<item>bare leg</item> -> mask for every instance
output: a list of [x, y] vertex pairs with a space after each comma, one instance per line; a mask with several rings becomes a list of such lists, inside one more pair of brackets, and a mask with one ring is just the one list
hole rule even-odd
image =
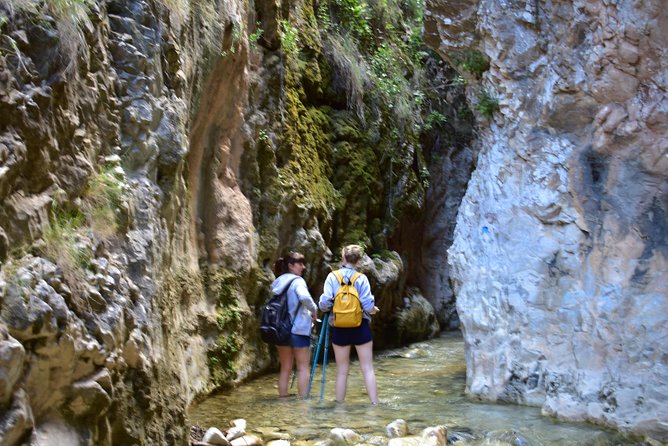
[[294, 357], [293, 352], [293, 348], [289, 346], [277, 346], [279, 357], [280, 366], [278, 382], [278, 388], [279, 396], [282, 397], [288, 396], [288, 386], [292, 370]]
[[367, 392], [372, 404], [377, 404], [378, 402], [376, 379], [373, 364], [373, 341], [369, 341], [368, 343], [356, 346], [356, 349]]
[[347, 387], [347, 382], [350, 359], [350, 346], [340, 346], [333, 343], [334, 354], [335, 352], [336, 370], [336, 402], [343, 402], [345, 398]]
[[304, 348], [293, 348], [294, 355], [296, 360], [297, 368], [297, 376], [299, 397], [305, 398], [307, 390], [310, 374], [310, 347], [306, 347]]

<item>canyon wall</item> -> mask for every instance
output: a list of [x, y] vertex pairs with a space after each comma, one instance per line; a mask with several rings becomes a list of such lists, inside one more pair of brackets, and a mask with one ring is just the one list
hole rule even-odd
[[668, 441], [668, 347], [665, 341], [668, 330], [668, 168], [668, 13], [662, 1], [428, 1], [425, 26], [425, 39], [468, 80], [468, 96], [481, 122], [479, 157], [458, 215], [453, 245], [446, 253], [466, 344], [468, 393], [478, 398], [541, 406], [544, 413], [568, 420], [586, 420]]
[[[382, 311], [373, 324], [378, 347], [431, 337], [440, 329], [433, 309], [415, 287], [406, 285], [411, 262], [399, 241], [393, 247], [390, 236], [422, 217], [430, 180], [429, 157], [447, 153], [447, 145], [429, 150], [440, 134], [453, 127], [445, 117], [455, 115], [440, 95], [449, 90], [466, 113], [463, 88], [444, 89], [455, 74], [420, 43], [421, 11], [378, 2], [368, 6], [364, 16], [338, 2], [321, 2], [319, 11], [309, 2], [165, 1], [126, 0], [110, 2], [1, 0], [0, 15], [0, 444], [36, 444], [184, 444], [188, 437], [187, 407], [199, 396], [269, 370], [276, 362], [275, 351], [259, 341], [257, 324], [262, 304], [268, 297], [274, 260], [291, 249], [303, 252], [309, 264], [305, 277], [316, 300], [326, 275], [338, 262], [338, 251], [345, 243], [363, 243], [369, 255], [362, 262]], [[458, 120], [471, 128], [470, 112]]]

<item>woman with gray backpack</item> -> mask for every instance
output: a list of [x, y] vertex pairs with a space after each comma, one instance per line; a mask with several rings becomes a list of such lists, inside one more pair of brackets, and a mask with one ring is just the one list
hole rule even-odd
[[295, 361], [297, 369], [298, 394], [301, 399], [306, 397], [309, 380], [311, 345], [311, 331], [313, 322], [317, 317], [317, 307], [310, 294], [305, 280], [301, 277], [305, 268], [305, 256], [292, 251], [289, 255], [278, 259], [274, 266], [274, 272], [277, 277], [271, 286], [273, 295], [284, 295], [287, 297], [288, 311], [292, 326], [289, 341], [282, 342], [276, 344], [279, 357], [280, 367], [278, 381], [278, 389], [279, 397], [287, 397], [290, 377]]
[[358, 245], [347, 245], [342, 250], [342, 266], [339, 270], [333, 271], [327, 276], [322, 294], [319, 300], [319, 306], [322, 311], [332, 313], [328, 320], [332, 330], [332, 342], [335, 355], [336, 369], [336, 401], [340, 403], [345, 399], [350, 360], [351, 346], [355, 346], [368, 395], [372, 404], [378, 404], [376, 380], [373, 365], [373, 343], [370, 325], [371, 316], [379, 311], [369, 285], [368, 278], [362, 273], [355, 271], [363, 255], [363, 248]]

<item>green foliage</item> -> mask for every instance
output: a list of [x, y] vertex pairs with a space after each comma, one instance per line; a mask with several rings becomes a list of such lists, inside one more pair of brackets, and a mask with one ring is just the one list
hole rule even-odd
[[413, 60], [413, 63], [418, 66], [422, 64], [429, 56], [429, 53], [425, 49], [422, 34], [422, 27], [414, 27], [411, 32], [411, 33], [407, 48]]
[[281, 42], [283, 51], [288, 55], [296, 55], [299, 50], [298, 46], [299, 42], [298, 29], [292, 25], [290, 23], [288, 20], [281, 20]]
[[453, 86], [464, 86], [468, 85], [468, 81], [462, 76], [460, 75], [456, 75], [453, 80], [452, 83]]
[[428, 115], [423, 126], [423, 130], [427, 131], [431, 131], [434, 127], [438, 127], [441, 124], [447, 122], [447, 118], [444, 115], [437, 111], [431, 111]]
[[407, 19], [412, 19], [414, 23], [421, 23], [423, 19], [423, 15], [425, 7], [425, 0], [402, 0], [401, 7], [402, 11], [404, 11]]
[[318, 7], [317, 14], [317, 21], [319, 29], [323, 32], [329, 31], [331, 24], [331, 20], [329, 12], [329, 2], [325, 0], [320, 2]]
[[475, 107], [482, 115], [488, 118], [491, 118], [495, 112], [499, 110], [499, 106], [498, 99], [491, 96], [486, 90], [482, 90], [477, 94], [478, 102]]
[[[389, 42], [382, 42], [370, 56], [372, 72], [372, 78], [375, 84], [374, 94], [379, 96], [380, 103], [389, 113], [387, 119], [395, 124], [394, 128], [402, 130], [398, 136], [404, 135], [407, 130], [413, 128], [417, 129], [417, 125], [422, 119], [422, 107], [425, 95], [422, 89], [423, 77], [422, 70], [414, 64], [415, 56], [410, 54], [410, 48], [403, 44], [396, 44]], [[407, 79], [406, 73], [412, 73], [411, 77]]]
[[326, 50], [336, 71], [339, 82], [343, 83], [346, 93], [346, 102], [349, 110], [354, 111], [358, 118], [363, 122], [365, 121], [365, 109], [364, 98], [366, 91], [370, 86], [371, 81], [368, 74], [368, 68], [359, 51], [357, 43], [347, 34], [342, 35], [337, 32], [330, 33], [325, 41]]
[[369, 39], [373, 33], [369, 21], [370, 12], [368, 6], [364, 1], [358, 0], [332, 0], [333, 4], [339, 9], [340, 13], [339, 18], [343, 29], [351, 31], [356, 37], [363, 41]]
[[371, 57], [371, 66], [377, 82], [377, 86], [381, 94], [387, 98], [393, 97], [399, 94], [402, 88], [402, 84], [405, 80], [401, 75], [397, 57], [395, 53], [394, 48], [387, 43], [383, 43], [377, 49], [375, 53]]
[[[333, 250], [345, 243], [363, 243], [373, 251], [387, 248], [387, 240], [400, 220], [420, 210], [430, 181], [421, 150], [422, 130], [435, 128], [445, 122], [445, 116], [431, 110], [441, 110], [427, 92], [426, 64], [433, 56], [424, 45], [421, 34], [424, 0], [322, 0], [313, 12], [307, 2], [303, 8], [290, 9], [290, 21], [281, 23], [282, 50], [288, 55], [299, 44], [299, 63], [293, 63], [295, 58], [286, 58], [280, 84], [281, 104], [275, 115], [281, 125], [271, 129], [274, 146], [264, 142], [261, 134], [256, 143], [258, 177], [262, 176], [260, 191], [248, 191], [259, 198], [256, 207], [270, 219], [287, 207], [294, 217], [293, 206], [297, 208], [297, 218], [313, 218], [327, 233]], [[271, 246], [285, 239], [278, 229], [263, 224], [264, 215], [258, 218], [258, 226], [262, 226], [260, 238], [263, 252], [272, 253]], [[311, 36], [314, 17], [318, 24], [318, 37]], [[263, 165], [272, 163], [279, 168], [275, 172]], [[322, 81], [313, 74], [321, 74]]]
[[485, 57], [484, 55], [478, 52], [466, 52], [459, 56], [456, 60], [457, 65], [466, 71], [474, 75], [478, 78], [480, 78], [484, 72], [488, 70], [490, 67], [489, 61]]
[[257, 49], [259, 39], [260, 39], [263, 34], [263, 30], [261, 26], [261, 22], [257, 21], [259, 22], [256, 22], [256, 30], [248, 36], [249, 41], [251, 49], [255, 50], [256, 49]]
[[79, 232], [85, 221], [85, 217], [80, 211], [66, 211], [60, 208], [56, 208], [52, 210], [49, 223], [43, 234], [44, 245], [42, 249], [44, 257], [60, 266], [65, 277], [72, 282], [85, 280], [85, 271], [88, 266], [93, 255], [92, 251], [80, 242], [80, 236]]
[[118, 227], [118, 223], [117, 210], [122, 207], [124, 193], [121, 181], [114, 175], [114, 166], [104, 166], [101, 171], [90, 180], [84, 195], [84, 200], [83, 211], [91, 228], [95, 234], [103, 238], [108, 238], [116, 234]]

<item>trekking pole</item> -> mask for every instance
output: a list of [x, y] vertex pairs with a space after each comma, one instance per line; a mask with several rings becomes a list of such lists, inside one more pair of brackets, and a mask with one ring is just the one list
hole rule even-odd
[[321, 386], [320, 401], [322, 401], [324, 392], [325, 382], [325, 373], [327, 360], [327, 356], [329, 340], [329, 334], [330, 330], [329, 328], [329, 324], [327, 324], [325, 335], [325, 347], [323, 357], [323, 364], [322, 371]]
[[329, 313], [325, 313], [323, 319], [317, 346], [315, 354], [313, 360], [312, 365], [309, 382], [306, 395], [306, 399], [309, 399], [310, 393], [311, 388], [316, 366], [317, 361], [320, 351], [321, 346], [323, 341], [323, 335], [324, 331], [328, 325], [328, 317]]

